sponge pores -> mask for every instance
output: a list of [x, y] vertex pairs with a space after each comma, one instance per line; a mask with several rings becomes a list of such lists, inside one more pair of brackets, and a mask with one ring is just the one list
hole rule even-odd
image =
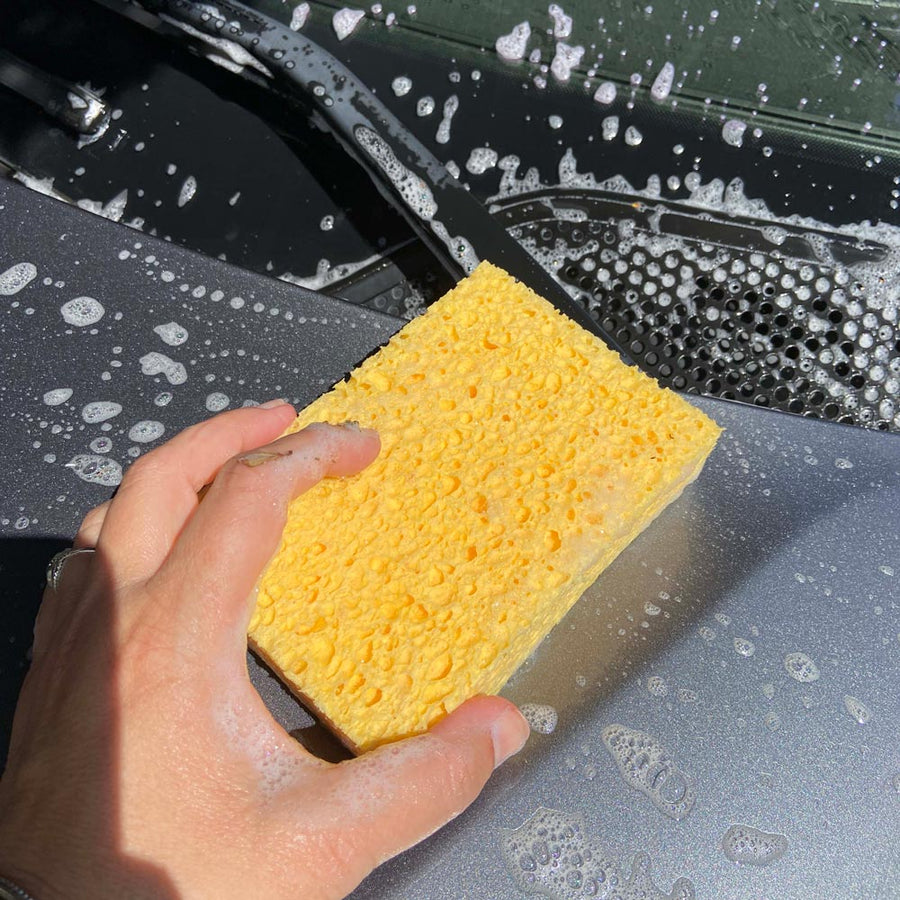
[[293, 502], [279, 550], [261, 577], [249, 631], [250, 644], [356, 753], [424, 730], [472, 695], [496, 692], [618, 553], [698, 474], [720, 431], [710, 418], [633, 367], [624, 364], [603, 343], [497, 267], [484, 263], [335, 387], [301, 412], [289, 432], [313, 422], [355, 420], [380, 432], [381, 455], [358, 476], [325, 480]]

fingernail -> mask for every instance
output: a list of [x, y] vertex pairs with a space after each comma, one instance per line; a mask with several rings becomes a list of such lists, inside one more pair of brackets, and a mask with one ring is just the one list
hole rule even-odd
[[494, 752], [494, 769], [498, 767], [509, 758], [520, 751], [525, 744], [530, 734], [530, 727], [525, 719], [519, 711], [513, 707], [505, 710], [499, 718], [495, 720], [491, 727], [491, 734]]
[[248, 467], [256, 467], [275, 460], [293, 455], [291, 451], [276, 452], [259, 450], [250, 452], [237, 457], [238, 462]]
[[287, 400], [282, 398], [276, 398], [263, 403], [259, 404], [259, 409], [271, 409], [279, 407], [287, 404]]
[[352, 431], [359, 432], [362, 430], [359, 422], [355, 420], [348, 420], [338, 424], [343, 428]]

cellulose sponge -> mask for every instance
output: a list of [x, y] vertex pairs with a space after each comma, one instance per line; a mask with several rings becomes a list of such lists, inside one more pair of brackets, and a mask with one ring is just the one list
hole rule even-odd
[[382, 453], [365, 471], [347, 479], [327, 479], [292, 503], [281, 546], [261, 578], [249, 632], [251, 647], [357, 752], [424, 730], [472, 695], [496, 693], [607, 565], [698, 474], [720, 431], [713, 420], [621, 359], [603, 343], [497, 267], [484, 263], [334, 388], [300, 413], [288, 432], [314, 422], [355, 421], [380, 433]]

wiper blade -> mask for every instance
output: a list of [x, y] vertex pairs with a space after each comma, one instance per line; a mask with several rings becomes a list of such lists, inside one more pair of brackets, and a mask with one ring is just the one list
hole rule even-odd
[[43, 111], [82, 136], [99, 136], [109, 123], [110, 113], [108, 106], [99, 95], [88, 87], [67, 81], [43, 70], [15, 56], [4, 49], [0, 49], [0, 84], [39, 106]]

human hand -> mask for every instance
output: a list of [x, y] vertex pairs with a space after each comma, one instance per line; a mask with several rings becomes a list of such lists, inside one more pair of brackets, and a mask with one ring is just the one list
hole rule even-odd
[[[35, 627], [33, 659], [16, 712], [7, 770], [0, 781], [0, 872], [42, 900], [85, 898], [332, 898], [346, 895], [379, 863], [416, 843], [463, 810], [477, 795], [494, 768], [523, 745], [529, 728], [513, 705], [500, 698], [476, 697], [423, 735], [383, 747], [359, 758], [332, 765], [310, 755], [275, 722], [247, 678], [246, 640], [254, 583], [278, 544], [288, 502], [323, 477], [351, 476], [366, 466], [380, 451], [377, 434], [350, 426], [316, 425], [276, 440], [295, 415], [289, 404], [231, 411], [187, 430], [131, 465], [115, 497], [87, 515], [74, 545], [97, 549], [68, 559], [56, 590], [47, 590]], [[201, 504], [196, 494], [212, 481]]]

